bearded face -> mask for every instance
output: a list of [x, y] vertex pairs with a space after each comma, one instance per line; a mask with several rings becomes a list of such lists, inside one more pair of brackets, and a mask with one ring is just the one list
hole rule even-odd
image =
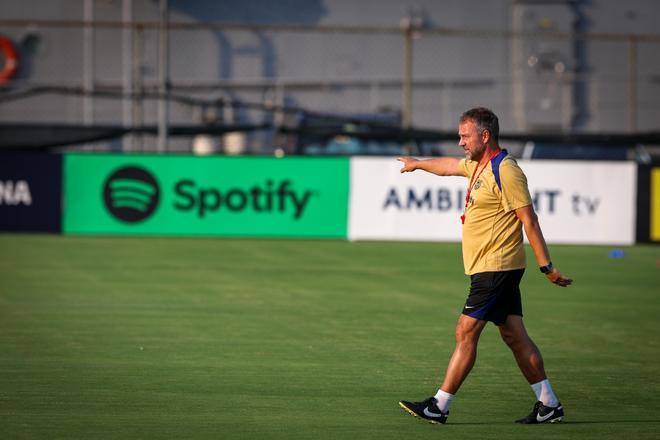
[[486, 131], [480, 132], [475, 122], [471, 120], [466, 120], [459, 123], [459, 146], [465, 151], [465, 157], [469, 160], [478, 161], [482, 158], [487, 146], [487, 141], [490, 134]]

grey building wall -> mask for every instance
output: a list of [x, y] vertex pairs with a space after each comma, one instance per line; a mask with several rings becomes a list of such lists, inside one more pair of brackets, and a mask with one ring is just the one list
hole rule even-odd
[[[401, 80], [404, 67], [404, 37], [397, 29], [408, 14], [422, 18], [425, 28], [475, 30], [474, 35], [450, 35], [422, 30], [414, 42], [412, 123], [418, 127], [453, 129], [459, 114], [468, 107], [485, 104], [500, 114], [502, 131], [539, 130], [593, 132], [638, 130], [644, 131], [660, 129], [660, 44], [656, 24], [660, 16], [660, 2], [651, 0], [527, 1], [501, 0], [299, 0], [277, 1], [255, 0], [169, 0], [171, 23], [199, 23], [198, 29], [174, 27], [170, 33], [170, 74], [173, 93], [202, 98], [228, 98], [249, 102], [272, 102], [328, 112], [363, 113], [402, 108]], [[16, 1], [0, 0], [0, 31], [18, 44], [22, 59], [13, 90], [39, 85], [79, 87], [85, 83], [85, 30], [78, 26], [55, 26], [49, 23], [18, 25], [11, 20], [84, 20], [85, 5], [92, 5], [94, 21], [119, 23], [127, 5], [131, 5], [132, 22], [156, 23], [159, 18], [159, 2], [152, 0], [102, 0]], [[149, 27], [128, 34], [108, 24], [93, 28], [93, 80], [95, 89], [127, 90], [127, 71], [131, 90], [155, 90], [158, 78], [158, 28]], [[91, 106], [93, 123], [121, 123], [130, 109], [132, 121], [155, 123], [157, 115], [156, 100], [149, 100], [127, 107], [121, 100], [98, 98], [88, 101], [79, 96], [46, 95], [0, 104], [0, 121], [80, 123], [85, 120], [85, 105]], [[367, 26], [373, 29], [363, 32], [336, 32], [219, 29], [204, 28], [205, 21], [248, 25]], [[208, 109], [173, 103], [170, 108], [171, 123], [197, 123], [209, 117]], [[579, 32], [608, 34], [588, 40], [542, 38], [545, 32]], [[246, 111], [224, 116], [253, 121], [265, 117], [261, 112]], [[505, 32], [531, 32], [538, 38], [516, 38]], [[631, 78], [630, 45], [636, 50], [635, 69]], [[530, 59], [540, 53], [547, 59], [534, 65]], [[253, 138], [253, 149], [269, 139]], [[129, 38], [131, 51], [126, 55], [124, 38]], [[631, 80], [637, 89], [631, 102]], [[625, 39], [625, 35], [641, 36], [638, 40]], [[633, 121], [629, 105], [635, 103]]]

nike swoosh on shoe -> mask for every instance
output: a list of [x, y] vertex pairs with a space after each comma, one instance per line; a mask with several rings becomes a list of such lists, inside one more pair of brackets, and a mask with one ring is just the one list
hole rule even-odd
[[552, 411], [544, 416], [542, 416], [539, 414], [536, 415], [537, 422], [541, 423], [547, 420], [554, 415], [555, 411], [554, 408]]
[[428, 408], [424, 408], [423, 412], [425, 416], [437, 418], [443, 417], [441, 416], [444, 414], [440, 413], [441, 414], [431, 412]]

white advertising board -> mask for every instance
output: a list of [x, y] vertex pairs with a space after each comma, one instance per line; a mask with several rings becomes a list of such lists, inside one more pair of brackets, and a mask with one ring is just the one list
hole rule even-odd
[[[636, 182], [636, 164], [626, 162], [528, 161], [518, 160], [519, 164], [527, 176], [530, 190], [545, 238], [550, 243], [601, 244], [633, 244], [635, 237]], [[350, 205], [349, 212], [349, 240], [360, 240], [461, 241], [461, 216], [468, 180], [462, 177], [440, 177], [422, 171], [400, 174], [401, 163], [390, 157], [384, 158], [352, 158], [351, 163]]]

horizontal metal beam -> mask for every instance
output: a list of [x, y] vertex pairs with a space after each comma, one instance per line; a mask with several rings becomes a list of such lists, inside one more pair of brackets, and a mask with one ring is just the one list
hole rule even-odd
[[[426, 27], [416, 31], [422, 35], [472, 38], [533, 39], [588, 40], [617, 41], [660, 42], [660, 34], [624, 33], [594, 32], [518, 32], [503, 30], [492, 30], [440, 27]], [[276, 25], [260, 24], [246, 24], [219, 22], [170, 22], [167, 27], [171, 30], [199, 31], [208, 30], [222, 32], [236, 31], [251, 32], [339, 33], [352, 34], [405, 34], [406, 30], [396, 26], [360, 26], [281, 24]], [[0, 20], [0, 27], [82, 28], [85, 26], [85, 21], [75, 20], [57, 20], [12, 19], [8, 20]], [[155, 30], [159, 29], [159, 21], [145, 21], [129, 23], [124, 23], [120, 21], [95, 21], [93, 26], [97, 28], [114, 28], [119, 29], [127, 27]]]
[[[414, 129], [402, 129], [398, 126], [387, 126], [374, 124], [368, 121], [358, 123], [350, 118], [342, 118], [335, 116], [334, 126], [327, 125], [299, 127], [276, 127], [270, 123], [256, 124], [224, 124], [172, 125], [169, 132], [170, 136], [180, 136], [191, 137], [199, 134], [220, 135], [230, 132], [246, 132], [264, 130], [276, 130], [280, 133], [299, 136], [312, 136], [316, 138], [331, 138], [339, 135], [368, 140], [392, 142], [434, 142], [457, 141], [457, 133], [453, 131]], [[89, 126], [65, 124], [0, 124], [0, 150], [35, 149], [45, 149], [61, 146], [69, 146], [83, 143], [116, 139], [128, 133], [144, 134], [156, 136], [158, 132], [157, 125], [149, 125], [138, 127], [125, 127], [121, 125], [97, 125]], [[633, 133], [564, 134], [520, 133], [501, 133], [499, 137], [501, 141], [534, 142], [543, 144], [588, 146], [599, 147], [634, 147], [638, 145], [660, 145], [660, 131]]]

